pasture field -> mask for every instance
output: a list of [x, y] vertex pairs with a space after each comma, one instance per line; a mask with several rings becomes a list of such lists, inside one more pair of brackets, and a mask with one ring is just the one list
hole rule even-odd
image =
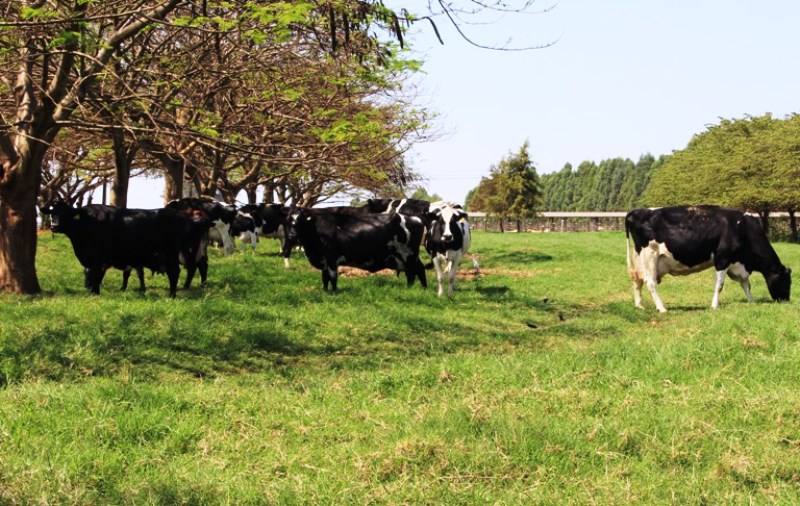
[[[472, 240], [482, 271], [476, 275], [466, 260], [454, 301], [436, 298], [432, 270], [427, 291], [390, 275], [340, 278], [338, 295], [323, 294], [320, 276], [298, 252], [291, 270], [284, 269], [274, 241], [262, 241], [258, 250], [223, 258], [213, 250], [208, 285], [181, 292], [171, 301], [165, 276], [148, 277], [148, 292], [119, 292], [120, 272], [109, 272], [100, 296], [90, 296], [82, 287], [82, 272], [66, 237], [42, 234], [37, 261], [43, 295], [34, 297], [0, 295], [0, 504], [797, 504], [800, 500], [800, 332], [798, 303], [771, 303], [762, 276], [752, 279], [756, 304], [747, 304], [737, 283], [727, 282], [718, 311], [708, 309], [714, 287], [711, 272], [664, 280], [660, 293], [670, 312], [660, 316], [645, 292], [646, 311], [635, 309], [625, 267], [625, 241], [623, 233], [539, 234], [477, 233]], [[800, 245], [777, 243], [782, 262], [800, 272]]]

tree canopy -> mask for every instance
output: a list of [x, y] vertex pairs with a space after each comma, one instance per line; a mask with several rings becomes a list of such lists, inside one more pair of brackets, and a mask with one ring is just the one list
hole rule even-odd
[[[402, 92], [406, 74], [418, 70], [419, 63], [406, 59], [404, 34], [410, 22], [432, 22], [437, 13], [458, 26], [460, 13], [527, 11], [532, 2], [521, 1], [519, 7], [500, 1], [439, 2], [438, 11], [419, 18], [403, 9], [396, 12], [377, 0], [269, 2], [246, 0], [185, 0], [95, 1], [20, 0], [0, 3], [0, 290], [34, 294], [40, 290], [35, 272], [36, 208], [38, 197], [78, 199], [78, 194], [112, 178], [115, 204], [125, 206], [127, 183], [132, 169], [163, 172], [168, 182], [168, 197], [179, 197], [185, 180], [206, 196], [221, 193], [229, 199], [242, 189], [252, 198], [258, 184], [309, 206], [323, 195], [350, 186], [372, 189], [411, 183], [417, 176], [402, 160], [410, 144], [425, 135], [428, 114]], [[73, 166], [87, 174], [69, 173]]]
[[509, 217], [522, 218], [534, 215], [541, 205], [542, 198], [539, 178], [529, 153], [529, 142], [525, 141], [517, 153], [508, 153], [497, 165], [490, 168], [490, 176], [482, 179], [478, 186], [468, 195], [466, 205], [468, 209], [481, 210], [504, 219]]
[[641, 196], [647, 186], [653, 169], [664, 162], [665, 157], [656, 158], [650, 154], [644, 154], [635, 163], [627, 158], [606, 159], [597, 164], [591, 161], [583, 161], [575, 171], [569, 162], [560, 171], [541, 175], [544, 209], [551, 211], [624, 211], [640, 205]]
[[793, 211], [800, 201], [800, 116], [794, 114], [784, 119], [777, 119], [768, 114], [758, 117], [749, 116], [739, 119], [722, 119], [719, 124], [709, 126], [705, 131], [693, 137], [685, 149], [675, 152], [654, 173], [644, 195], [644, 202], [652, 206], [707, 203], [728, 206], [761, 213], [780, 210]]

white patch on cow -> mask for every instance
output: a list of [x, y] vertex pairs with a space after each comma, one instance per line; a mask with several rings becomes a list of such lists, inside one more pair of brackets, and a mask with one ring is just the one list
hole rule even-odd
[[399, 204], [395, 207], [397, 208], [392, 208], [392, 204], [396, 201], [390, 201], [388, 205], [387, 204], [387, 209], [380, 214], [388, 214], [392, 213], [397, 212], [406, 204], [407, 200], [408, 199], [404, 198], [399, 201]]
[[235, 247], [230, 235], [230, 225], [220, 220], [214, 220], [208, 234], [210, 239], [219, 242], [223, 243], [223, 251], [226, 256], [231, 255], [234, 251]]

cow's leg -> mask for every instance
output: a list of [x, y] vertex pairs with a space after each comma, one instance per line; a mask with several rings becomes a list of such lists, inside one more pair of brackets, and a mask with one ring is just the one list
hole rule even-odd
[[714, 292], [711, 304], [711, 309], [717, 309], [719, 305], [719, 297], [724, 285], [725, 278], [726, 274], [726, 270], [715, 270], [715, 285]]
[[632, 284], [633, 288], [634, 296], [635, 307], [642, 309], [644, 308], [642, 300], [642, 289], [644, 282], [640, 275], [633, 279]]
[[146, 291], [145, 283], [144, 278], [144, 268], [142, 267], [136, 267], [136, 270], [140, 285], [139, 287], [139, 291], [142, 292]]
[[170, 297], [174, 298], [176, 297], [178, 280], [180, 272], [179, 261], [178, 263], [177, 255], [175, 255], [174, 260], [168, 260], [166, 267], [166, 273], [168, 277], [170, 289]]
[[197, 262], [197, 267], [199, 271], [201, 280], [201, 285], [205, 284], [207, 280], [208, 266], [208, 259], [207, 255], [203, 255]]
[[457, 282], [457, 275], [459, 268], [461, 257], [462, 256], [460, 251], [451, 251], [448, 257], [448, 267], [447, 271], [449, 274], [449, 289], [448, 296], [452, 298], [453, 297]]
[[122, 284], [120, 290], [122, 291], [126, 291], [131, 272], [130, 268], [122, 270]]
[[443, 257], [437, 253], [434, 257], [433, 262], [436, 273], [437, 279], [438, 288], [437, 292], [437, 296], [441, 297], [444, 293], [444, 274], [442, 268]]
[[414, 260], [413, 264], [416, 268], [417, 272], [417, 276], [423, 288], [427, 288], [427, 280], [426, 276], [425, 267], [417, 255]]
[[331, 282], [332, 293], [337, 293], [338, 289], [338, 265], [335, 265], [331, 268], [329, 268], [329, 278]]
[[[415, 280], [417, 275], [416, 268], [416, 264], [406, 261], [403, 267], [403, 270], [406, 276], [407, 282], [407, 287], [411, 287]], [[397, 274], [399, 278], [399, 270]]]
[[338, 270], [338, 264], [336, 261], [332, 261], [325, 260], [322, 267], [323, 287], [326, 292], [330, 283], [332, 293], [337, 293]]
[[90, 268], [85, 270], [85, 274], [86, 278], [85, 281], [88, 287], [93, 294], [100, 294], [100, 286], [104, 277], [106, 270], [102, 268]]
[[458, 267], [452, 258], [448, 258], [446, 266], [445, 272], [447, 276], [448, 286], [448, 297], [452, 298], [454, 294], [456, 281], [456, 276]]
[[192, 280], [198, 267], [198, 262], [193, 261], [189, 259], [189, 255], [186, 255], [185, 270], [186, 268], [186, 278], [184, 283], [183, 288], [187, 290], [191, 287]]
[[732, 279], [739, 282], [744, 292], [748, 302], [754, 302], [754, 297], [752, 296], [749, 278], [749, 274], [742, 264], [736, 263], [730, 266], [727, 271], [728, 276]]
[[643, 266], [644, 282], [648, 289], [655, 304], [658, 311], [662, 313], [667, 311], [657, 291], [658, 279], [658, 263], [659, 257], [657, 244], [654, 248], [643, 248], [641, 254], [641, 265]]

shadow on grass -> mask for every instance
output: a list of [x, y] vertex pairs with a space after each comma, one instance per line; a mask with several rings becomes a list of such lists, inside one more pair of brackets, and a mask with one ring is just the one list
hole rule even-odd
[[482, 263], [486, 262], [487, 266], [496, 265], [510, 266], [513, 265], [528, 265], [534, 263], [548, 262], [554, 260], [554, 256], [536, 251], [518, 251], [501, 251], [503, 252], [494, 251], [486, 252], [482, 257]]

